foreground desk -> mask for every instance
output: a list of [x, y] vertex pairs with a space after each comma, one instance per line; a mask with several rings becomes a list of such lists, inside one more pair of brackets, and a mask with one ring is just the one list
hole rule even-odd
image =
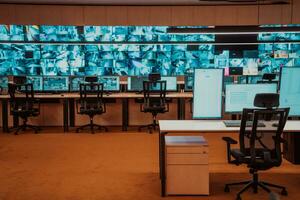
[[[160, 168], [161, 190], [161, 195], [164, 196], [166, 195], [166, 180], [165, 157], [165, 148], [164, 150], [165, 142], [165, 135], [169, 133], [219, 133], [235, 133], [239, 132], [240, 127], [226, 127], [222, 120], [159, 120], [159, 164]], [[284, 131], [287, 132], [300, 132], [300, 120], [289, 120], [286, 124]], [[269, 130], [272, 126], [272, 122], [266, 123], [266, 127], [258, 128], [261, 130], [265, 130], [265, 131]]]
[[[63, 123], [64, 131], [67, 132], [69, 128], [69, 126], [74, 127], [75, 125], [75, 100], [80, 98], [79, 93], [71, 93], [49, 94], [38, 94], [38, 93], [34, 95], [38, 99], [44, 100], [49, 99], [57, 99], [61, 101], [63, 105]], [[103, 98], [108, 99], [122, 99], [122, 130], [126, 131], [129, 124], [129, 99], [143, 98], [143, 94], [132, 93], [126, 92], [117, 93], [105, 94], [104, 93]], [[190, 92], [183, 92], [185, 93], [177, 92], [171, 92], [166, 95], [168, 98], [177, 99], [178, 107], [177, 105], [178, 113], [178, 119], [184, 119], [185, 111], [185, 99], [189, 99], [193, 97], [193, 94]], [[0, 97], [2, 104], [2, 124], [3, 132], [8, 132], [8, 117], [9, 113], [8, 104], [10, 97], [9, 95], [0, 95]]]

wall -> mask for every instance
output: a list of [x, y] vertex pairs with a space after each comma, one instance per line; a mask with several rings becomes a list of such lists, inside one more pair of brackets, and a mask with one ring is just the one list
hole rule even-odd
[[268, 5], [258, 6], [254, 5], [242, 6], [79, 6], [57, 5], [28, 5], [0, 4], [0, 24], [35, 24], [64, 25], [175, 25], [173, 26], [182, 25], [246, 25], [269, 24], [279, 24], [300, 23], [300, 15], [298, 11], [300, 8], [300, 2], [295, 0], [292, 5]]

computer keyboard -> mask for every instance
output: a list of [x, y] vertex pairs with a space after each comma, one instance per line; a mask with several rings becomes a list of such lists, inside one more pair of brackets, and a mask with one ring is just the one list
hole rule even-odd
[[[226, 120], [222, 122], [224, 123], [226, 127], [240, 127], [241, 123], [241, 121], [239, 120]], [[252, 123], [253, 124], [251, 121], [247, 121], [246, 123], [246, 127], [252, 127]], [[265, 127], [265, 124], [262, 122], [258, 122], [257, 127]]]

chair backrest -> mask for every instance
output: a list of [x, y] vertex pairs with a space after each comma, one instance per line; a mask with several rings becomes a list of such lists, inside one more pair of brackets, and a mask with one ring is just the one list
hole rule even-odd
[[19, 84], [9, 83], [8, 86], [8, 92], [10, 96], [10, 101], [12, 110], [13, 109], [19, 109], [21, 105], [22, 109], [29, 109], [33, 108], [33, 105], [35, 101], [33, 85], [32, 83]]
[[166, 81], [161, 81], [161, 80], [159, 81], [144, 81], [143, 84], [144, 103], [145, 104], [151, 107], [152, 106], [164, 106], [166, 102]]
[[[254, 109], [243, 109], [240, 131], [239, 137], [240, 151], [245, 155], [251, 157], [251, 163], [255, 163], [257, 159], [263, 159], [266, 163], [266, 165], [278, 166], [282, 163], [281, 152], [281, 138], [288, 116], [289, 108], [279, 108], [279, 94], [275, 93], [262, 93], [256, 95], [254, 101], [254, 106], [260, 108]], [[247, 127], [247, 123], [251, 123], [253, 125], [251, 127]], [[265, 127], [260, 127], [259, 124], [261, 124]]]
[[99, 106], [103, 104], [103, 84], [101, 83], [81, 83], [79, 88], [80, 94], [80, 102], [81, 106], [85, 107], [90, 104], [98, 104]]

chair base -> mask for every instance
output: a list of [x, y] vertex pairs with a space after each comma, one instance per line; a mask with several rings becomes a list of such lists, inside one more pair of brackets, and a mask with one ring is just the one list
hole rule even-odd
[[76, 129], [76, 133], [79, 133], [79, 131], [84, 129], [86, 128], [90, 128], [92, 134], [96, 133], [94, 132], [94, 128], [98, 128], [98, 130], [102, 130], [102, 129], [106, 131], [104, 132], [108, 132], [108, 131], [107, 127], [102, 126], [97, 124], [88, 124], [81, 126]]
[[271, 193], [271, 190], [268, 188], [271, 187], [281, 189], [281, 195], [286, 196], [288, 195], [286, 188], [282, 186], [269, 183], [261, 181], [258, 181], [258, 176], [257, 172], [254, 172], [253, 175], [253, 180], [249, 181], [240, 182], [234, 183], [226, 184], [224, 190], [226, 192], [230, 192], [230, 186], [243, 185], [245, 185], [242, 190], [239, 191], [236, 197], [236, 200], [241, 200], [241, 194], [245, 192], [247, 190], [252, 187], [253, 191], [253, 193], [257, 193], [258, 191], [258, 187], [262, 188], [265, 191], [269, 193]]
[[22, 131], [20, 130], [25, 131], [27, 127], [28, 128], [29, 128], [35, 131], [33, 132], [36, 134], [37, 134], [39, 130], [40, 132], [41, 128], [37, 126], [26, 124], [22, 124], [24, 125], [20, 125], [14, 128], [11, 129], [16, 129], [14, 133], [16, 135], [18, 135], [19, 131]]

